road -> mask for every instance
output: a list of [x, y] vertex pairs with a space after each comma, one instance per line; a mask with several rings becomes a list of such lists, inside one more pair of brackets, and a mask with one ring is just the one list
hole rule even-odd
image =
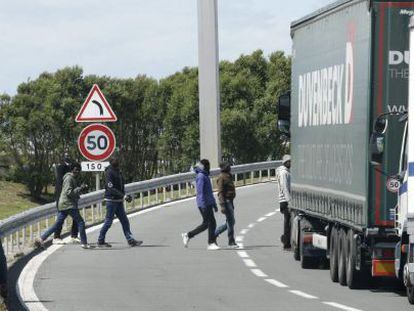
[[[129, 248], [125, 242], [118, 222], [108, 233], [107, 241], [113, 243], [113, 249], [82, 250], [79, 246], [69, 245], [59, 248], [44, 261], [37, 272], [34, 283], [34, 291], [47, 309], [51, 311], [85, 310], [138, 310], [142, 311], [153, 310], [253, 310], [257, 311], [280, 310], [346, 310], [350, 311], [365, 310], [409, 310], [413, 309], [402, 294], [391, 287], [375, 287], [359, 290], [352, 290], [331, 282], [328, 270], [318, 269], [302, 270], [292, 257], [292, 253], [283, 251], [279, 239], [282, 229], [282, 216], [276, 209], [276, 187], [274, 183], [239, 188], [235, 202], [236, 210], [236, 229], [238, 241], [244, 245], [244, 250], [226, 249], [227, 236], [219, 237], [218, 244], [224, 248], [218, 251], [206, 251], [207, 237], [205, 232], [190, 241], [189, 248], [183, 248], [180, 234], [199, 224], [200, 218], [193, 199], [178, 203], [171, 203], [166, 206], [131, 218], [132, 230], [136, 238], [144, 240], [143, 247]], [[98, 230], [87, 235], [91, 243], [96, 241]], [[216, 214], [219, 223], [223, 221], [222, 215]]]

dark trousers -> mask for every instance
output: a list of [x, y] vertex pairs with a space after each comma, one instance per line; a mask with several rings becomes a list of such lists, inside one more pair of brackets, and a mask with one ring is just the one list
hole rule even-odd
[[216, 241], [215, 231], [216, 229], [216, 221], [214, 216], [213, 207], [214, 206], [208, 206], [205, 208], [199, 208], [203, 221], [200, 225], [188, 233], [188, 236], [190, 239], [202, 232], [208, 229], [208, 242], [209, 244], [217, 242]]
[[234, 227], [235, 223], [234, 210], [234, 205], [232, 200], [229, 200], [225, 202], [224, 207], [225, 209], [226, 223], [216, 228], [215, 235], [217, 236], [224, 232], [226, 230], [228, 230], [228, 238], [229, 244], [235, 242], [234, 235]]
[[44, 232], [41, 236], [41, 238], [43, 241], [47, 239], [51, 234], [55, 232], [56, 229], [60, 227], [61, 228], [63, 224], [65, 219], [69, 216], [78, 224], [78, 229], [80, 233], [80, 237], [82, 245], [83, 244], [87, 244], [87, 240], [85, 228], [85, 223], [78, 209], [74, 208], [75, 209], [71, 209], [60, 211], [59, 211], [58, 215], [57, 220], [53, 226], [52, 226]]
[[0, 285], [2, 284], [6, 284], [7, 282], [7, 262], [4, 252], [4, 250], [1, 242], [0, 244]]
[[[71, 237], [74, 238], [76, 238], [77, 237], [79, 232], [78, 227], [78, 225], [74, 219], [72, 219], [71, 233]], [[63, 224], [61, 225], [56, 227], [56, 229], [54, 233], [54, 238], [56, 238], [60, 239], [61, 237], [62, 227], [63, 229]], [[58, 210], [58, 199], [56, 202], [56, 207]], [[59, 210], [58, 211], [59, 213]]]
[[106, 215], [104, 223], [99, 235], [98, 242], [101, 243], [105, 242], [106, 234], [113, 222], [114, 216], [116, 215], [120, 222], [122, 226], [123, 232], [127, 241], [133, 240], [133, 237], [130, 228], [130, 224], [124, 209], [123, 202], [114, 202], [106, 201]]
[[290, 212], [288, 206], [288, 202], [280, 202], [280, 211], [284, 216], [284, 231], [282, 237], [281, 235], [281, 240], [285, 248], [291, 246], [290, 240], [291, 234], [291, 230], [290, 217], [291, 219]]

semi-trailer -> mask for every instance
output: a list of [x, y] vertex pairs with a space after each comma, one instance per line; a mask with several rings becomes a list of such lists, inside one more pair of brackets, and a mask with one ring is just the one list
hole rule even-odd
[[[278, 108], [280, 133], [289, 138], [292, 159], [291, 178], [292, 199], [290, 203], [291, 219], [291, 241], [294, 259], [300, 260], [302, 268], [312, 267], [315, 262], [328, 261], [332, 281], [354, 288], [359, 287], [367, 278], [376, 277], [398, 278], [406, 284], [409, 301], [414, 304], [414, 280], [414, 276], [413, 250], [410, 246], [408, 203], [400, 203], [407, 199], [407, 180], [409, 176], [407, 115], [409, 80], [409, 28], [410, 18], [414, 13], [414, 1], [340, 0], [291, 24], [292, 50], [292, 65], [291, 92], [280, 98]], [[411, 170], [414, 177], [414, 163]]]

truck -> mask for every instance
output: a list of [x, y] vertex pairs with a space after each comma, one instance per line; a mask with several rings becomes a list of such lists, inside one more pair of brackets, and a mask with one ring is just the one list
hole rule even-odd
[[358, 288], [371, 278], [397, 278], [406, 288], [409, 302], [414, 304], [414, 197], [414, 181], [411, 190], [409, 180], [414, 174], [414, 144], [409, 144], [409, 127], [413, 127], [412, 139], [414, 139], [414, 121], [410, 123], [407, 111], [409, 104], [410, 17], [414, 15], [414, 1], [350, 0], [340, 0], [296, 21], [291, 24], [292, 58], [291, 92], [280, 96], [278, 104], [278, 128], [282, 136], [289, 140], [292, 161], [291, 176], [292, 199], [289, 205], [291, 216], [291, 242], [294, 258], [300, 261], [302, 268], [311, 268], [317, 263], [324, 262], [328, 264], [332, 281], [351, 288]]

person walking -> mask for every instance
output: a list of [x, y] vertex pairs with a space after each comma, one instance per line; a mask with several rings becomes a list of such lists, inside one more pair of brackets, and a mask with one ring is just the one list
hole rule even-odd
[[40, 248], [44, 248], [44, 243], [49, 236], [55, 232], [57, 228], [61, 228], [68, 215], [78, 224], [78, 229], [80, 233], [81, 246], [85, 249], [89, 249], [93, 247], [87, 243], [87, 238], [85, 228], [85, 223], [78, 209], [78, 202], [80, 198], [80, 194], [89, 187], [85, 185], [78, 186], [78, 179], [81, 169], [80, 163], [73, 163], [71, 166], [71, 171], [65, 174], [63, 181], [61, 194], [59, 198], [58, 209], [59, 210], [56, 222], [41, 235], [40, 239], [35, 239], [35, 247]]
[[284, 155], [282, 159], [282, 165], [276, 169], [276, 177], [278, 186], [279, 196], [280, 211], [284, 216], [284, 229], [283, 234], [281, 237], [281, 241], [285, 250], [287, 250], [291, 248], [290, 238], [291, 234], [290, 213], [288, 206], [291, 199], [290, 184], [290, 178], [291, 156], [289, 155]]
[[119, 161], [118, 157], [114, 156], [110, 160], [110, 164], [105, 171], [105, 191], [106, 215], [103, 226], [100, 232], [98, 240], [98, 247], [111, 247], [113, 246], [105, 241], [106, 235], [113, 222], [114, 216], [116, 215], [121, 223], [124, 235], [129, 245], [132, 247], [141, 245], [143, 241], [138, 241], [134, 239], [130, 229], [130, 224], [124, 209], [124, 199], [128, 202], [132, 201], [131, 195], [125, 195], [124, 180], [119, 167]]
[[7, 261], [1, 241], [0, 242], [0, 295], [3, 300], [4, 304], [7, 304], [8, 300], [8, 285], [7, 281], [8, 277], [7, 265]]
[[[61, 163], [57, 164], [55, 170], [55, 176], [56, 180], [55, 187], [55, 195], [56, 207], [59, 212], [58, 206], [60, 195], [62, 190], [63, 178], [66, 173], [70, 172], [71, 168], [71, 164], [72, 162], [69, 156], [68, 152], [65, 152]], [[74, 244], [78, 244], [81, 242], [78, 236], [78, 224], [73, 219], [71, 229], [71, 242]], [[62, 226], [56, 228], [56, 230], [54, 233], [54, 237], [52, 241], [53, 244], [65, 244], [61, 238]]]
[[213, 210], [216, 212], [218, 211], [215, 199], [214, 199], [211, 182], [209, 177], [210, 173], [210, 162], [206, 159], [202, 159], [195, 169], [196, 174], [196, 200], [197, 206], [202, 217], [202, 223], [197, 227], [191, 231], [181, 234], [184, 246], [188, 247], [189, 240], [200, 233], [208, 229], [208, 245], [207, 250], [217, 250], [221, 248], [216, 243], [216, 237], [215, 233], [216, 227], [216, 222]]
[[224, 162], [220, 164], [221, 172], [217, 180], [218, 188], [218, 195], [221, 211], [226, 217], [226, 222], [217, 228], [215, 232], [216, 238], [222, 233], [227, 230], [228, 236], [228, 245], [233, 248], [239, 248], [235, 241], [234, 234], [235, 217], [234, 214], [234, 206], [233, 201], [236, 196], [235, 185], [234, 187], [233, 177], [231, 173], [231, 167], [229, 163]]

